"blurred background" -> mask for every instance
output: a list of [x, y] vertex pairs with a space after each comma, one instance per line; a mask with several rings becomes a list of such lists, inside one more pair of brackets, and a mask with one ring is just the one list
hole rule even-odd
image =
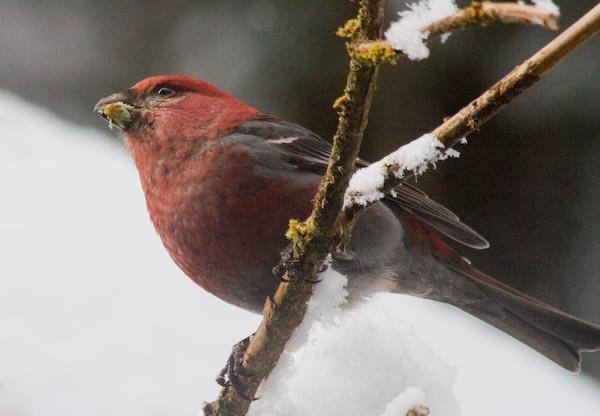
[[[335, 30], [354, 14], [356, 5], [349, 1], [285, 1], [251, 0], [240, 2], [222, 0], [166, 1], [27, 1], [3, 0], [0, 4], [0, 88], [42, 105], [69, 121], [106, 130], [106, 124], [91, 111], [97, 99], [124, 89], [146, 76], [167, 73], [191, 74], [215, 84], [256, 107], [305, 125], [329, 140], [338, 121], [331, 105], [344, 86], [348, 60], [343, 40], [335, 36]], [[460, 248], [479, 268], [525, 292], [587, 320], [600, 322], [600, 155], [600, 38], [595, 38], [468, 139], [469, 145], [460, 147], [461, 159], [440, 163], [437, 169], [418, 179], [418, 185], [490, 240], [491, 248], [482, 251]], [[438, 125], [444, 117], [452, 114], [557, 35], [539, 28], [495, 25], [485, 28], [472, 28], [453, 34], [444, 45], [433, 41], [431, 58], [422, 62], [400, 60], [397, 65], [383, 67], [361, 156], [372, 161]], [[561, 1], [561, 31], [598, 2], [590, 0]], [[600, 377], [600, 353], [584, 359], [583, 369]], [[395, 11], [403, 9], [405, 1], [388, 1], [388, 19], [395, 19]]]

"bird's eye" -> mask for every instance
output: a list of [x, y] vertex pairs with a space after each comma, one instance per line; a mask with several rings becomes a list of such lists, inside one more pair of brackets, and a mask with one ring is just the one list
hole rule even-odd
[[164, 86], [163, 86], [156, 88], [156, 94], [160, 96], [169, 96], [175, 94], [175, 90], [172, 88]]

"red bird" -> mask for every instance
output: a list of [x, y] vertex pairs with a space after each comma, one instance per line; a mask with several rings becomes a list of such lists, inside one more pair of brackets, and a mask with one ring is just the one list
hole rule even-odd
[[[177, 265], [197, 284], [227, 302], [260, 313], [266, 297], [273, 294], [280, 280], [271, 273], [286, 242], [284, 235], [290, 218], [306, 218], [311, 211], [311, 200], [328, 163], [330, 145], [312, 132], [298, 125], [258, 111], [215, 87], [190, 77], [168, 75], [145, 79], [124, 92], [111, 95], [99, 101], [94, 110], [124, 132], [124, 138], [137, 166], [151, 219], [166, 248]], [[517, 291], [475, 269], [442, 240], [441, 234], [467, 246], [485, 249], [486, 241], [449, 211], [412, 186], [405, 183], [396, 189], [396, 193], [368, 209], [359, 219], [347, 248], [352, 255], [334, 258], [332, 267], [347, 276], [350, 298], [356, 299], [380, 291], [404, 293], [451, 304], [511, 335], [567, 369], [579, 371], [582, 351], [600, 350], [600, 327], [576, 318]]]

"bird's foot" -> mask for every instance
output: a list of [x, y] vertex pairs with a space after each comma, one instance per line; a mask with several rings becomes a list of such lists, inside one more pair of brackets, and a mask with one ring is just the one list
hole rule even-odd
[[224, 368], [219, 373], [216, 379], [217, 384], [223, 387], [229, 387], [233, 389], [236, 394], [245, 400], [250, 401], [258, 400], [258, 397], [253, 397], [249, 395], [244, 391], [244, 387], [241, 378], [247, 376], [252, 375], [244, 368], [243, 361], [244, 354], [250, 343], [251, 336], [242, 340], [235, 344]]
[[[279, 264], [273, 268], [273, 274], [278, 277], [280, 281], [288, 283], [295, 281], [302, 281], [311, 284], [315, 284], [321, 282], [321, 279], [317, 278], [308, 278], [300, 266], [300, 261], [294, 257], [290, 248], [288, 246], [281, 254], [281, 259]], [[324, 263], [320, 268], [318, 273], [320, 273], [327, 269], [328, 266]]]

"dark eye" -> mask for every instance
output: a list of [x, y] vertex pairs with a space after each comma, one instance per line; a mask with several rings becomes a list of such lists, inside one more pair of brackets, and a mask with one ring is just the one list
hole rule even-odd
[[159, 86], [161, 87], [157, 87], [156, 92], [157, 95], [162, 96], [169, 96], [175, 94], [175, 90], [172, 88], [165, 86]]

